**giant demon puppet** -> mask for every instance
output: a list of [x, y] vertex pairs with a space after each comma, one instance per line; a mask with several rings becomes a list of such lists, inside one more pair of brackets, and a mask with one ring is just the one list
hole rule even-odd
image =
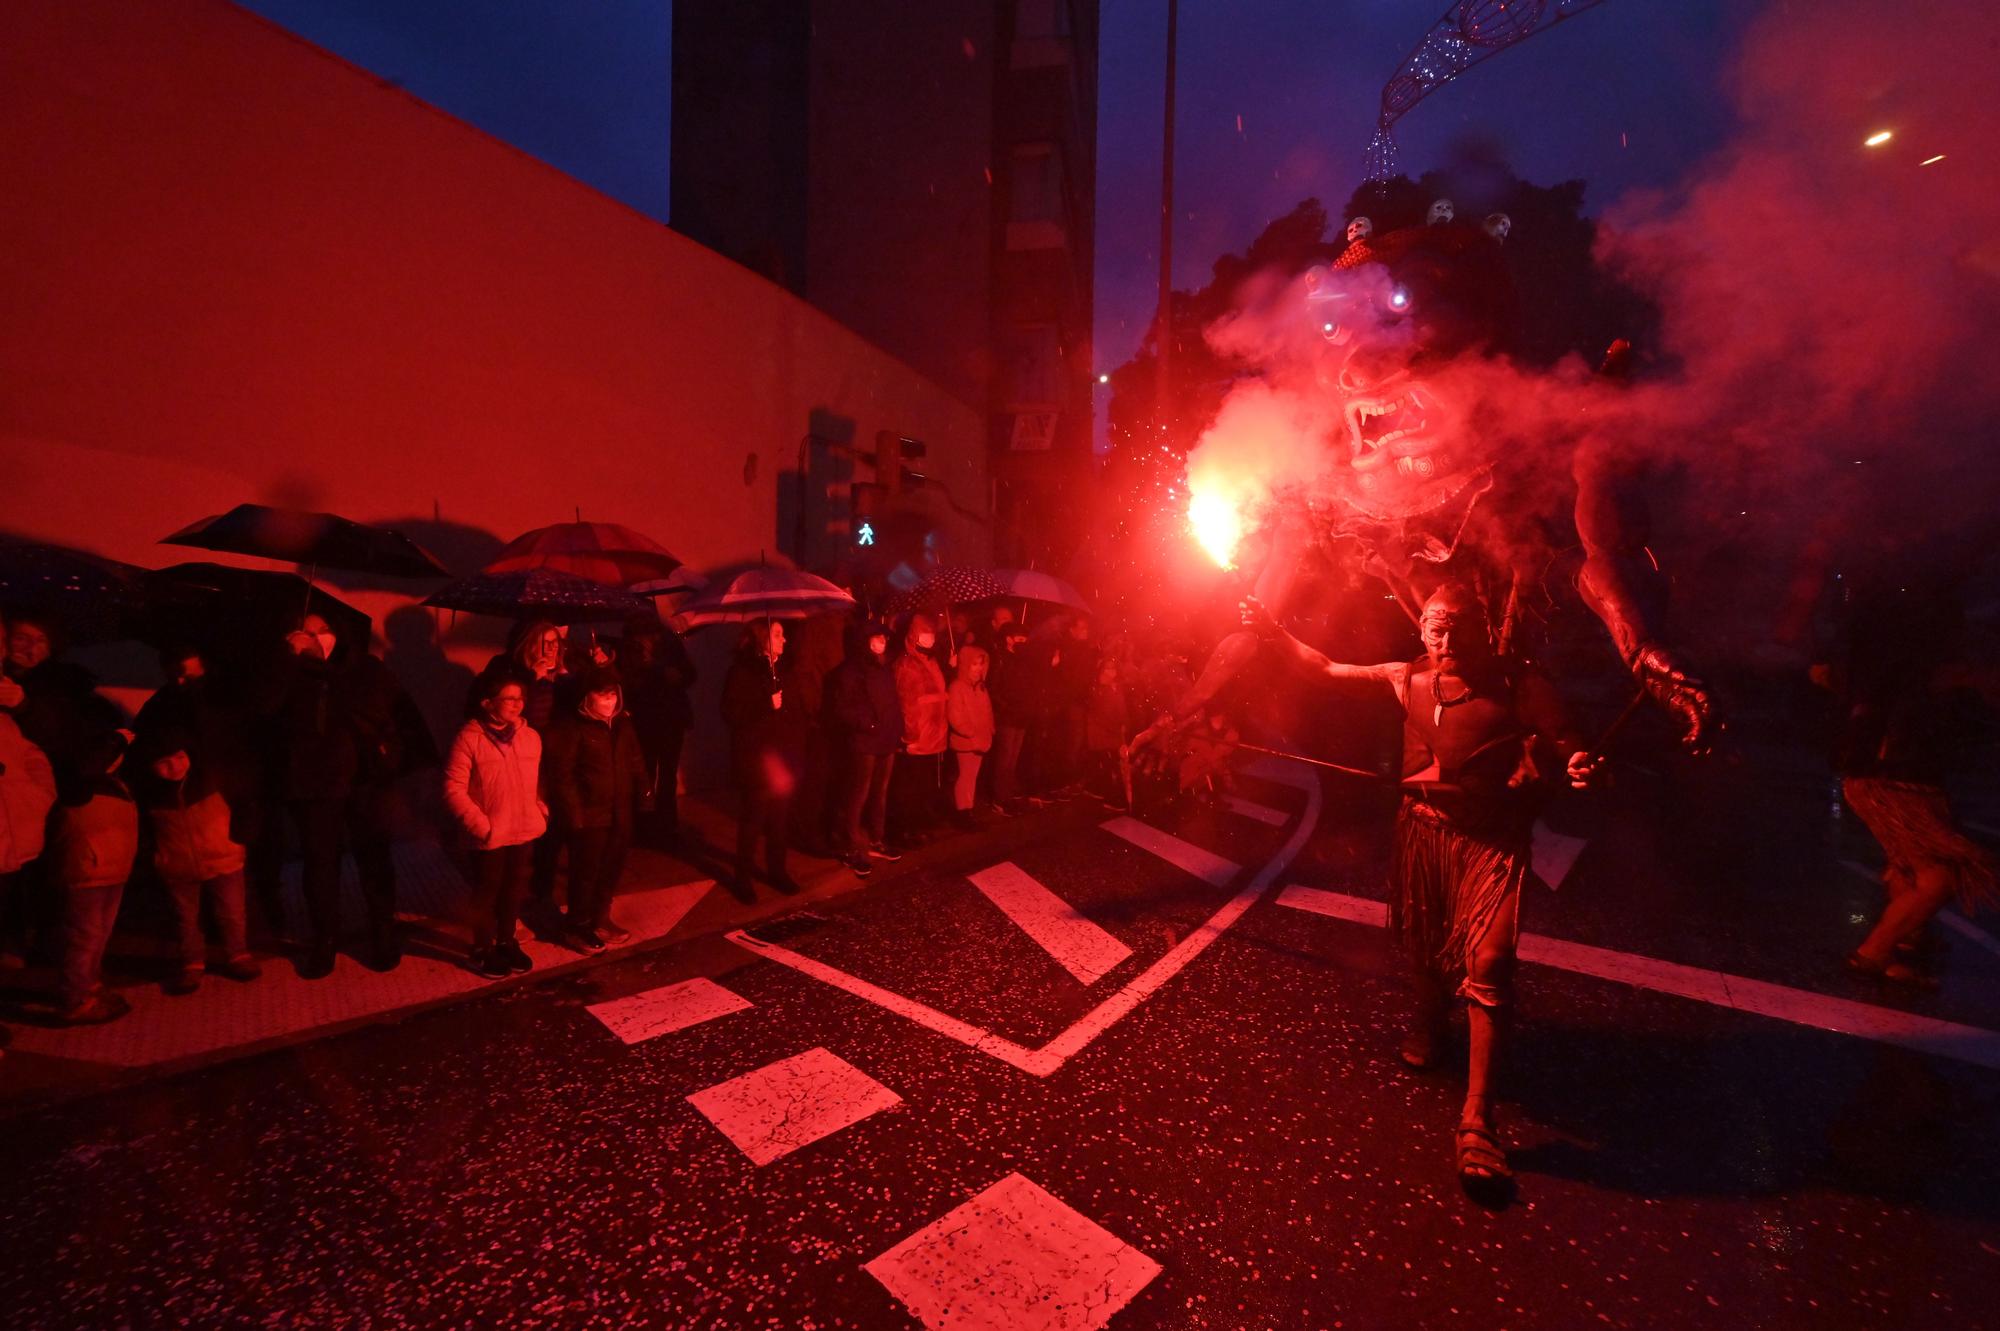
[[[1269, 556], [1256, 584], [1256, 595], [1281, 619], [1308, 542], [1341, 564], [1353, 559], [1385, 584], [1414, 622], [1430, 593], [1449, 582], [1467, 583], [1490, 608], [1495, 645], [1504, 653], [1532, 654], [1535, 611], [1565, 591], [1549, 585], [1555, 553], [1580, 546], [1582, 561], [1574, 585], [1603, 624], [1638, 686], [1672, 716], [1690, 752], [1706, 751], [1717, 725], [1711, 690], [1662, 635], [1667, 583], [1649, 548], [1649, 518], [1638, 478], [1614, 449], [1587, 437], [1559, 444], [1533, 431], [1573, 429], [1577, 421], [1553, 418], [1530, 376], [1504, 360], [1517, 301], [1500, 240], [1488, 229], [1449, 221], [1374, 233], [1350, 227], [1350, 244], [1333, 265], [1309, 271], [1292, 289], [1292, 337], [1273, 372], [1339, 410], [1317, 477], [1286, 488], [1290, 501], [1277, 504]], [[1191, 720], [1251, 661], [1256, 642], [1242, 634], [1223, 642], [1175, 713]], [[1627, 354], [1620, 343], [1599, 374], [1616, 378]], [[1594, 390], [1571, 386], [1568, 399], [1586, 403]]]

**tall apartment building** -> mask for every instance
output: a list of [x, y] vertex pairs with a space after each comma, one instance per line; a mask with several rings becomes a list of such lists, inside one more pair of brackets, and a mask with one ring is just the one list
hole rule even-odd
[[[1074, 547], [1090, 460], [1091, 352], [1098, 16], [1096, 0], [928, 0], [923, 4], [858, 4], [841, 0], [676, 0], [674, 11], [672, 226], [782, 285], [934, 380], [987, 417], [995, 495], [944, 497], [962, 510], [992, 508], [998, 559], [1059, 566]], [[809, 499], [835, 474], [821, 470], [808, 483]]]

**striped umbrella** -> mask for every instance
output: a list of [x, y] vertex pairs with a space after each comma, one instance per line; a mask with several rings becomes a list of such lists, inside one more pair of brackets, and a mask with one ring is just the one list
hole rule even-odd
[[826, 613], [846, 613], [856, 605], [852, 596], [835, 584], [803, 571], [762, 566], [746, 570], [714, 585], [681, 607], [671, 621], [678, 632], [716, 624], [743, 623], [765, 618], [796, 619]]
[[543, 567], [609, 585], [629, 588], [664, 589], [682, 567], [681, 561], [653, 539], [620, 524], [580, 521], [553, 525], [529, 531], [508, 544], [482, 571], [496, 574]]

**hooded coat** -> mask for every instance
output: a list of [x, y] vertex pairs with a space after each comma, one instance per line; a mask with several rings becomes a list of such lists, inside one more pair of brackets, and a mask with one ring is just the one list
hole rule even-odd
[[948, 733], [946, 710], [947, 692], [942, 670], [936, 660], [915, 642], [919, 626], [928, 622], [922, 615], [913, 619], [901, 653], [894, 663], [895, 680], [903, 717], [902, 741], [905, 751], [914, 756], [929, 756], [945, 752]]
[[622, 706], [608, 722], [578, 708], [557, 716], [543, 742], [541, 786], [559, 825], [566, 829], [593, 829], [629, 824], [635, 815], [637, 798], [645, 783], [646, 771], [634, 724]]
[[443, 769], [443, 792], [446, 806], [479, 850], [491, 850], [538, 840], [547, 829], [548, 815], [539, 792], [543, 743], [540, 735], [524, 721], [515, 723], [507, 732], [499, 732], [482, 720], [466, 721], [455, 737]]
[[994, 710], [986, 682], [990, 660], [987, 650], [976, 645], [961, 649], [958, 675], [949, 687], [947, 701], [947, 717], [949, 728], [949, 746], [953, 752], [984, 753], [991, 748], [995, 730]]
[[888, 627], [875, 620], [854, 627], [848, 634], [846, 659], [828, 676], [825, 706], [849, 753], [878, 756], [896, 753], [901, 744], [903, 720], [895, 673], [885, 657], [877, 657], [868, 649], [872, 637], [890, 638]]

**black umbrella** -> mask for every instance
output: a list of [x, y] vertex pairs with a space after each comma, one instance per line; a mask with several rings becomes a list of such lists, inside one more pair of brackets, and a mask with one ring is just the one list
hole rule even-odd
[[139, 602], [138, 581], [145, 571], [134, 566], [66, 547], [43, 544], [0, 544], [0, 610], [45, 616], [59, 623], [73, 638], [117, 637], [124, 618]]
[[244, 503], [223, 514], [201, 520], [165, 538], [161, 542], [298, 563], [309, 567], [406, 577], [447, 576], [449, 571], [415, 542], [397, 532], [358, 523], [336, 515]]
[[1004, 594], [1004, 589], [987, 571], [966, 566], [943, 565], [932, 569], [914, 586], [891, 599], [886, 612], [892, 615], [918, 610], [940, 609], [956, 604], [984, 599]]
[[496, 573], [482, 572], [457, 580], [425, 600], [425, 605], [518, 619], [541, 618], [560, 625], [636, 616], [657, 617], [652, 600], [632, 592], [544, 566]]
[[131, 624], [135, 636], [159, 646], [189, 642], [204, 646], [255, 650], [260, 643], [271, 644], [298, 626], [303, 613], [319, 614], [343, 641], [366, 647], [372, 636], [372, 618], [296, 574], [193, 561], [141, 574], [145, 602]]

